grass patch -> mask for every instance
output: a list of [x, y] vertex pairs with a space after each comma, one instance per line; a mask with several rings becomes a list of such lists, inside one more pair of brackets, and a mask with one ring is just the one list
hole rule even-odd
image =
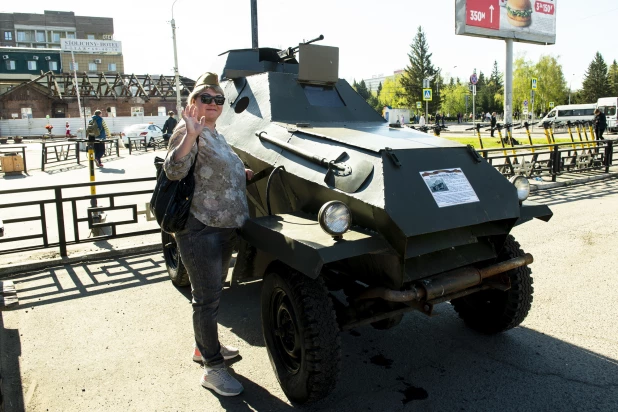
[[[454, 137], [444, 137], [449, 140], [450, 140], [466, 145], [470, 144], [476, 149], [480, 149], [479, 141], [477, 137], [466, 137], [462, 138]], [[502, 146], [498, 137], [483, 137], [482, 139], [484, 148], [487, 149], [497, 148], [501, 148]], [[537, 144], [547, 144], [547, 140], [543, 137], [544, 138], [532, 138], [532, 143], [536, 145]], [[529, 145], [529, 140], [525, 137], [517, 136], [516, 139], [523, 145]], [[559, 138], [555, 138], [555, 143], [560, 143], [571, 142], [570, 138], [566, 137], [566, 138], [561, 137]]]

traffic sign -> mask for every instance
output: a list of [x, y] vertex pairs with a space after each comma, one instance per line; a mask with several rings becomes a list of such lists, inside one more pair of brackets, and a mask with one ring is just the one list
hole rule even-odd
[[429, 88], [430, 86], [430, 80], [428, 79], [423, 79], [423, 88]]
[[523, 106], [526, 107], [528, 107], [528, 100], [524, 100], [523, 102]]
[[471, 84], [476, 85], [478, 81], [478, 77], [476, 73], [473, 73], [470, 77], [470, 83], [473, 83]]
[[497, 30], [500, 28], [500, 9], [497, 1], [485, 0], [466, 0], [466, 24], [470, 26], [482, 27], [483, 28]]
[[549, 107], [552, 108], [554, 107], [554, 102], [549, 102]]
[[531, 88], [532, 90], [536, 90], [538, 85], [538, 79], [536, 78], [532, 78], [531, 81]]
[[423, 89], [423, 100], [426, 101], [432, 101], [432, 89]]
[[419, 101], [416, 102], [416, 107], [417, 109], [421, 109], [422, 107], [422, 103]]

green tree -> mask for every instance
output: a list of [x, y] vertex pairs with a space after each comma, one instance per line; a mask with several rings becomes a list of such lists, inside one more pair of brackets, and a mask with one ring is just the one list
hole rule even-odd
[[[422, 91], [423, 79], [434, 76], [438, 73], [431, 62], [432, 53], [429, 53], [429, 48], [425, 34], [419, 25], [408, 55], [409, 64], [405, 69], [401, 83], [405, 92], [404, 96], [406, 100], [406, 107], [415, 107], [415, 102], [422, 99]], [[435, 96], [429, 104], [430, 113], [435, 112], [437, 100]]]
[[[465, 96], [469, 94], [468, 86], [460, 84], [447, 85], [441, 92], [442, 96], [442, 111], [452, 117], [454, 117], [456, 113], [460, 113], [464, 114], [466, 110], [465, 100]], [[471, 99], [469, 109], [471, 110]]]
[[381, 106], [388, 106], [392, 108], [402, 108], [409, 107], [405, 95], [405, 90], [401, 84], [401, 76], [395, 77], [397, 78], [392, 77], [386, 78], [383, 85], [379, 98]]
[[533, 64], [531, 61], [524, 59], [526, 58], [522, 56], [515, 59], [513, 63], [514, 70], [513, 71], [513, 106], [512, 110], [514, 111], [522, 112], [524, 107], [522, 103], [526, 100], [530, 100], [531, 85], [530, 84], [531, 78], [536, 77], [536, 75]]
[[382, 89], [382, 82], [380, 82], [377, 90], [377, 96], [379, 99]]
[[614, 60], [608, 71], [608, 79], [610, 84], [611, 92], [611, 96], [618, 96], [618, 64], [616, 60], [614, 58]]
[[597, 52], [594, 58], [584, 76], [582, 88], [582, 93], [584, 98], [587, 103], [596, 103], [599, 97], [603, 97], [610, 96], [612, 92], [610, 83], [608, 77], [608, 68], [601, 54]]
[[549, 109], [549, 102], [554, 102], [556, 105], [568, 103], [568, 85], [563, 74], [562, 67], [554, 56], [542, 56], [534, 67], [534, 71], [535, 75], [538, 79], [537, 89], [535, 93], [535, 108], [542, 112], [547, 112]]

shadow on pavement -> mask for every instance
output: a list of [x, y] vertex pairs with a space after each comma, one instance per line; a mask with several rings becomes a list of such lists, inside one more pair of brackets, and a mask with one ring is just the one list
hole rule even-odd
[[145, 255], [136, 255], [98, 262], [87, 262], [50, 268], [39, 272], [21, 274], [11, 278], [16, 286], [20, 303], [19, 307], [33, 307], [96, 295], [169, 280], [163, 257], [150, 253]]
[[575, 185], [571, 185], [563, 187], [537, 191], [531, 196], [531, 200], [543, 203], [549, 206], [554, 205], [568, 203], [586, 199], [600, 198], [617, 194], [618, 192], [618, 179], [615, 178]]
[[4, 412], [14, 412], [26, 410], [26, 406], [24, 402], [19, 359], [21, 355], [21, 345], [18, 329], [5, 329], [1, 311], [0, 313], [0, 409]]
[[117, 169], [105, 167], [105, 165], [97, 170], [101, 173], [120, 174], [125, 174], [125, 170], [123, 169]]

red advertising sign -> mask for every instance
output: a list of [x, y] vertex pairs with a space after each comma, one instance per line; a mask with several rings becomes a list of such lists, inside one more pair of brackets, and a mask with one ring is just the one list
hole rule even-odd
[[499, 0], [467, 0], [466, 5], [466, 24], [470, 26], [482, 27], [483, 28], [499, 30], [500, 26], [500, 11]]
[[535, 3], [535, 11], [541, 13], [552, 15], [554, 14], [555, 8], [554, 4], [537, 0]]

